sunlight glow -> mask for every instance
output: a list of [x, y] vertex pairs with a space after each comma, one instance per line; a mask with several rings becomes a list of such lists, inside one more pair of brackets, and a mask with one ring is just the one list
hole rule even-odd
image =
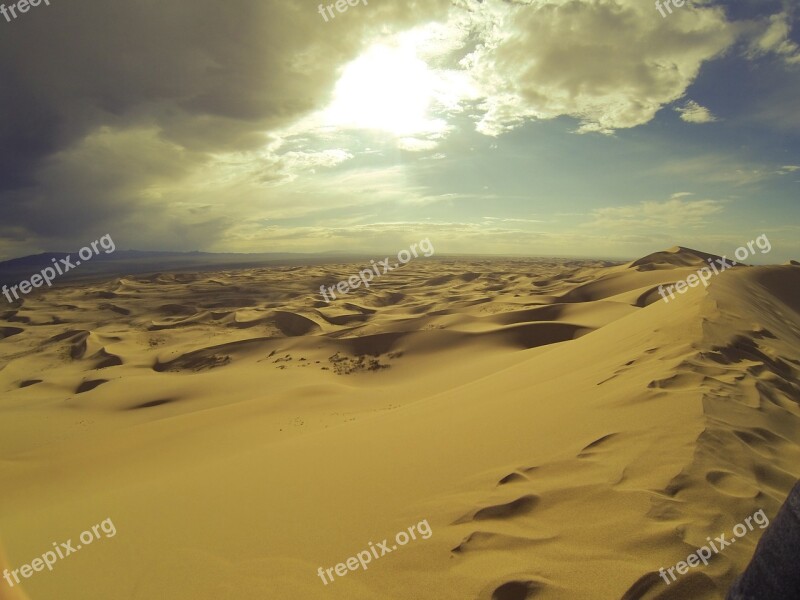
[[374, 46], [346, 67], [334, 90], [334, 100], [324, 114], [325, 125], [334, 127], [380, 130], [399, 136], [441, 132], [445, 127], [444, 121], [430, 118], [429, 111], [436, 94], [438, 78], [410, 47], [390, 47], [380, 45]]

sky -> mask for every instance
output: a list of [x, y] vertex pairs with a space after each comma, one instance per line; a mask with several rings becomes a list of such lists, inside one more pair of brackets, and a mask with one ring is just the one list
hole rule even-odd
[[796, 0], [698, 1], [659, 9], [651, 0], [354, 0], [343, 12], [311, 0], [79, 0], [53, 0], [0, 20], [0, 260], [46, 251], [72, 251], [108, 233], [121, 249], [228, 252], [339, 252], [384, 254], [428, 237], [440, 253], [636, 258], [677, 245], [728, 255], [760, 234], [768, 234], [773, 251], [752, 261], [777, 263], [800, 258], [800, 6]]

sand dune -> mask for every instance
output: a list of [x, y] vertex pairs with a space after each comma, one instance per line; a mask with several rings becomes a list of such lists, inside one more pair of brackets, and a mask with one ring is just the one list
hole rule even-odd
[[[430, 259], [409, 264], [329, 304], [320, 299], [318, 286], [346, 279], [359, 265], [228, 270], [207, 273], [131, 276], [43, 291], [0, 314], [0, 534], [13, 568], [108, 516], [113, 518], [119, 534], [26, 581], [31, 599], [260, 598], [545, 600], [719, 598], [748, 562], [760, 534], [759, 529], [668, 587], [657, 574], [761, 507], [771, 518], [800, 474], [800, 269], [795, 265], [733, 268], [666, 304], [653, 290], [695, 272], [711, 255], [678, 247], [623, 265], [599, 261]], [[316, 573], [425, 518], [434, 534], [325, 586]]]

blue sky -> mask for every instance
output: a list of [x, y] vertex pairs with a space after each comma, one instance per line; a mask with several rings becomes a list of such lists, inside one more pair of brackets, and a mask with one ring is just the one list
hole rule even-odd
[[[690, 3], [663, 17], [651, 2], [636, 0], [529, 0], [517, 3], [467, 0], [360, 4], [324, 22], [315, 3], [244, 2], [241, 14], [220, 15], [217, 3], [174, 0], [158, 18], [134, 7], [115, 8], [90, 0], [87, 7], [56, 6], [2, 26], [0, 77], [16, 84], [0, 93], [0, 106], [12, 121], [0, 130], [0, 149], [7, 157], [0, 192], [0, 259], [45, 250], [68, 250], [109, 232], [121, 248], [258, 252], [387, 252], [428, 236], [439, 252], [633, 258], [679, 244], [722, 254], [766, 232], [774, 249], [761, 263], [800, 258], [800, 112], [800, 28], [795, 4], [780, 2]], [[85, 35], [58, 34], [71, 26]], [[140, 66], [156, 60], [150, 72]]]

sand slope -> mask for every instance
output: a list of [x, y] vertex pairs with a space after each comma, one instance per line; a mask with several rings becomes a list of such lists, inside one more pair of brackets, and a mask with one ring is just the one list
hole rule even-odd
[[[772, 517], [800, 473], [800, 356], [800, 267], [736, 267], [665, 305], [653, 290], [693, 273], [708, 255], [678, 248], [624, 265], [583, 261], [419, 260], [328, 306], [317, 291], [358, 271], [356, 265], [125, 277], [93, 285], [50, 290], [0, 313], [0, 534], [13, 568], [109, 516], [119, 533], [63, 561], [53, 573], [37, 573], [25, 586], [32, 600], [61, 599], [361, 598], [519, 600], [527, 599], [722, 598], [727, 585], [749, 560], [760, 529], [668, 588], [656, 574], [761, 507]], [[426, 518], [434, 533], [324, 587], [316, 573]]]

